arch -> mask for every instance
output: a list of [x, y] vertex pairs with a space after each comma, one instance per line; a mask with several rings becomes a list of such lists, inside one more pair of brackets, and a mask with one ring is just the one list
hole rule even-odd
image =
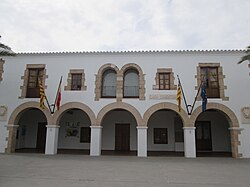
[[17, 129], [18, 125], [17, 124], [20, 118], [24, 112], [31, 108], [35, 108], [40, 110], [45, 116], [47, 121], [47, 124], [52, 124], [52, 116], [48, 108], [46, 107], [42, 111], [40, 108], [40, 104], [39, 102], [31, 101], [29, 102], [27, 102], [20, 105], [11, 113], [8, 123], [7, 130], [9, 131], [7, 141], [8, 139], [7, 147], [5, 151], [5, 152], [10, 153], [15, 152], [16, 141]]
[[106, 64], [102, 65], [99, 69], [97, 75], [96, 73], [95, 89], [95, 100], [98, 101], [101, 97], [102, 81], [103, 74], [106, 70], [110, 69], [115, 71], [117, 75], [119, 72], [119, 70], [117, 66], [113, 64], [109, 63]]
[[[145, 81], [143, 72], [139, 65], [138, 65], [134, 63], [129, 63], [125, 65], [121, 68], [120, 73], [119, 75], [123, 77], [124, 79], [124, 75], [126, 71], [130, 69], [134, 69], [138, 71], [139, 79], [139, 99], [141, 100], [145, 100]], [[121, 86], [121, 89], [123, 89], [123, 86]], [[123, 90], [120, 92], [123, 93]]]
[[56, 111], [53, 116], [53, 124], [55, 124], [55, 125], [59, 124], [59, 122], [61, 118], [63, 113], [68, 110], [71, 109], [76, 108], [74, 109], [79, 109], [86, 113], [90, 119], [91, 123], [91, 125], [95, 125], [96, 124], [96, 120], [94, 112], [86, 105], [82, 103], [78, 102], [70, 102], [68, 103], [67, 103], [61, 106], [59, 111]]
[[[231, 144], [232, 157], [234, 158], [238, 158], [242, 157], [242, 153], [239, 153], [239, 149], [238, 147], [241, 143], [239, 137], [240, 133], [241, 135], [241, 130], [239, 127], [239, 123], [237, 118], [235, 114], [231, 109], [226, 106], [222, 104], [216, 103], [208, 103], [206, 108], [208, 109], [206, 110], [213, 109], [223, 113], [228, 120], [230, 128], [229, 127], [230, 132]], [[193, 126], [195, 126], [195, 122], [197, 118], [202, 112], [202, 106], [200, 106], [196, 108], [192, 114], [190, 119], [192, 123]]]
[[165, 109], [169, 109], [176, 112], [178, 114], [179, 114], [183, 122], [183, 126], [186, 127], [190, 126], [190, 124], [191, 124], [188, 116], [186, 112], [182, 109], [181, 113], [179, 113], [178, 108], [179, 107], [175, 104], [167, 102], [162, 102], [164, 103], [159, 103], [152, 106], [144, 113], [143, 118], [145, 125], [147, 126], [149, 118], [150, 118], [152, 114], [159, 110]]
[[31, 101], [29, 102], [27, 102], [20, 105], [11, 113], [8, 123], [10, 125], [16, 125], [18, 121], [21, 116], [20, 114], [21, 114], [25, 111], [30, 108], [35, 108], [40, 110], [45, 116], [47, 120], [48, 125], [49, 124], [52, 124], [52, 116], [48, 108], [46, 106], [45, 109], [41, 109], [40, 107], [40, 103], [39, 102]]
[[138, 65], [134, 63], [129, 63], [125, 65], [121, 68], [121, 72], [124, 74], [128, 69], [136, 69], [138, 71], [139, 75], [143, 75], [143, 72], [139, 65]]
[[122, 109], [126, 110], [132, 114], [136, 120], [137, 124], [137, 126], [144, 126], [144, 124], [141, 116], [139, 112], [136, 108], [129, 104], [122, 102], [117, 102], [109, 104], [101, 109], [97, 116], [97, 126], [101, 126], [101, 122], [102, 122], [104, 116], [110, 111], [117, 109]]
[[[206, 108], [207, 110], [212, 109], [214, 109], [220, 111], [225, 114], [228, 119], [229, 119], [229, 123], [231, 128], [234, 127], [235, 127], [239, 128], [239, 124], [238, 120], [236, 116], [232, 110], [226, 106], [222, 104], [216, 103], [208, 103]], [[196, 108], [193, 112], [190, 118], [192, 126], [193, 124], [193, 127], [197, 118], [202, 112], [202, 106], [200, 106]]]
[[107, 69], [111, 69], [117, 72], [116, 73], [120, 72], [119, 71], [119, 68], [115, 65], [111, 63], [108, 63], [103, 65], [99, 68], [98, 73], [98, 75], [102, 75]]

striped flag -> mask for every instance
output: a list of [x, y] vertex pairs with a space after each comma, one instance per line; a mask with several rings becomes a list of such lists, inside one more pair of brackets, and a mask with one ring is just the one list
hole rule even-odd
[[60, 108], [61, 96], [61, 90], [62, 76], [59, 84], [57, 95], [56, 98], [56, 102], [57, 110], [61, 109]]
[[42, 81], [40, 79], [39, 81], [40, 95], [40, 108], [44, 109], [45, 107], [44, 102], [46, 95], [45, 97], [45, 93]]
[[177, 96], [177, 99], [176, 97], [178, 104], [178, 111], [181, 112], [181, 88], [180, 79], [178, 82]]

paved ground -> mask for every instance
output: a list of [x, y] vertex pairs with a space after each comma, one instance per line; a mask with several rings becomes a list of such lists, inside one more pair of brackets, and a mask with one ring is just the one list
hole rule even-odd
[[0, 187], [10, 187], [14, 186], [23, 187], [41, 187], [45, 186], [52, 187], [76, 187], [80, 186], [101, 187], [123, 187], [127, 186], [140, 187], [210, 187], [216, 186], [235, 187], [250, 187], [250, 159], [216, 158], [206, 158], [188, 159], [181, 157], [158, 157], [138, 158], [135, 156], [110, 156], [92, 157], [85, 155], [68, 155], [64, 154], [51, 156], [46, 156], [42, 154], [29, 154], [17, 153], [9, 155], [5, 154], [0, 154]]

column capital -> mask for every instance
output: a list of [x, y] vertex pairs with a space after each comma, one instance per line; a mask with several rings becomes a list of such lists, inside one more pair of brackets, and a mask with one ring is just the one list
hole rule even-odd
[[183, 130], [195, 130], [197, 128], [195, 127], [183, 127]]
[[135, 128], [140, 129], [148, 129], [148, 127], [146, 126], [138, 126]]
[[7, 124], [9, 125], [5, 125], [5, 127], [10, 128], [18, 128], [19, 126], [20, 125], [15, 125]]
[[56, 125], [46, 125], [47, 128], [60, 128], [60, 126]]
[[245, 128], [235, 127], [229, 127], [231, 128], [227, 128], [232, 131], [232, 130], [239, 131], [243, 131], [244, 129]]
[[102, 129], [104, 127], [100, 126], [93, 126], [93, 125], [89, 127], [92, 129]]

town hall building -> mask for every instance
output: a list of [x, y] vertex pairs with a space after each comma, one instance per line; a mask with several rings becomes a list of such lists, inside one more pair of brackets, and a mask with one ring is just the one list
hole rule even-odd
[[[49, 155], [74, 152], [96, 156], [108, 154], [123, 155], [135, 155], [139, 157], [176, 155], [191, 158], [202, 156], [229, 156], [235, 158], [250, 158], [250, 66], [248, 61], [238, 65], [237, 63], [244, 54], [243, 50], [172, 50], [167, 51], [130, 51], [98, 52], [19, 53], [13, 57], [1, 57], [0, 62], [0, 153], [29, 152], [37, 152]], [[40, 93], [39, 80], [41, 80], [47, 100], [44, 101], [45, 109], [40, 107]], [[205, 110], [202, 109], [202, 101], [201, 94], [203, 83], [205, 87], [207, 101]], [[59, 111], [55, 105], [56, 97], [59, 90], [61, 95]], [[181, 106], [177, 101], [177, 92], [181, 84]], [[59, 88], [60, 77], [63, 78]]]

